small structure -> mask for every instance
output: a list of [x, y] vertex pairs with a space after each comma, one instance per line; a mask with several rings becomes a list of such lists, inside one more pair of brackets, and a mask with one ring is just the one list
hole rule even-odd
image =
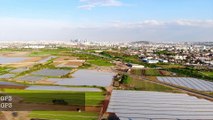
[[127, 63], [126, 65], [131, 68], [134, 69], [143, 69], [145, 67], [142, 65], [137, 64]]
[[154, 64], [158, 63], [160, 61], [156, 59], [151, 59], [143, 58], [142, 61], [147, 63]]
[[168, 60], [160, 59], [159, 62], [166, 63], [168, 63]]

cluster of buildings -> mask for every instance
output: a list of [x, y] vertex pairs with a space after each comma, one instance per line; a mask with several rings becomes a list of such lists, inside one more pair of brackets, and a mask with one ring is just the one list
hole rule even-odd
[[213, 66], [213, 44], [212, 42], [204, 43], [206, 42], [194, 43], [151, 43], [146, 41], [142, 41], [129, 43], [123, 43], [101, 42], [91, 42], [79, 40], [72, 40], [68, 42], [57, 41], [45, 42], [21, 42], [1, 43], [0, 45], [0, 49], [3, 48], [29, 48], [34, 49], [47, 48], [68, 47], [74, 47], [82, 49], [109, 49], [114, 48], [118, 49], [127, 48], [124, 52], [130, 55], [138, 55], [141, 59], [143, 61], [149, 63], [170, 63], [188, 65], [196, 65], [194, 66], [201, 65], [209, 65]]
[[137, 43], [135, 46], [133, 45], [128, 49], [124, 52], [130, 55], [138, 55], [141, 59], [143, 62], [152, 63], [170, 63], [188, 65], [200, 66], [199, 65], [213, 66], [213, 45], [208, 45], [210, 46], [204, 45], [191, 44], [185, 43], [179, 44], [175, 43], [171, 44], [165, 43], [151, 43], [147, 44], [142, 44], [140, 47]]

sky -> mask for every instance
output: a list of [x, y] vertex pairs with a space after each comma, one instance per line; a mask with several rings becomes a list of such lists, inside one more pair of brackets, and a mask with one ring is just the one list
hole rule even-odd
[[141, 41], [164, 42], [190, 42], [213, 41], [213, 0], [0, 0], [0, 41], [67, 41], [76, 39], [102, 42], [118, 42]]

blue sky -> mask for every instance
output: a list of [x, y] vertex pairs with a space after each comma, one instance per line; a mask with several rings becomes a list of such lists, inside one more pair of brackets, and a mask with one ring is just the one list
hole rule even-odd
[[86, 39], [92, 41], [136, 41], [140, 40], [157, 41], [211, 41], [213, 37], [212, 33], [213, 33], [213, 0], [0, 0], [0, 40], [43, 40], [64, 40], [66, 41], [72, 39]]

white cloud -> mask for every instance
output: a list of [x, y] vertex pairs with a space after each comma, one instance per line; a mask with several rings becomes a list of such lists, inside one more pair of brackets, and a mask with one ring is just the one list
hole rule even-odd
[[114, 6], [114, 7], [118, 6], [122, 6], [124, 4], [118, 0], [80, 0], [81, 4], [82, 3], [84, 4], [78, 7], [84, 9], [89, 10], [90, 10], [95, 7], [101, 7]]
[[178, 20], [174, 21], [175, 24], [183, 26], [197, 26], [200, 27], [198, 26], [207, 27], [213, 27], [213, 20], [191, 20], [181, 19], [183, 20]]
[[187, 27], [185, 26], [192, 27], [213, 27], [213, 20], [190, 20], [180, 19], [182, 20], [166, 21], [151, 20], [147, 20], [136, 22], [127, 22], [117, 21], [113, 21], [108, 24], [108, 26], [119, 28], [133, 28], [154, 27], [159, 27], [176, 26], [183, 26]]
[[130, 22], [114, 21], [107, 23], [92, 23], [92, 22], [88, 24], [73, 22], [56, 21], [40, 19], [29, 19], [7, 18], [0, 18], [0, 41], [35, 40], [63, 40], [78, 39], [85, 39], [93, 41], [134, 41], [138, 40], [159, 41], [201, 41], [212, 40], [213, 36], [213, 20], [181, 20], [167, 21], [149, 20], [134, 22]]

